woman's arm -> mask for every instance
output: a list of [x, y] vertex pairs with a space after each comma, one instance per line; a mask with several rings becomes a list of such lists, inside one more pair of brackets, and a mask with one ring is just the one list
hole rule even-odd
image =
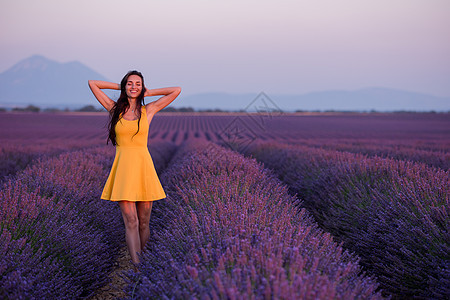
[[150, 111], [154, 114], [167, 106], [179, 95], [181, 91], [181, 87], [168, 87], [166, 88], [150, 89], [146, 89], [146, 91], [144, 95], [145, 97], [152, 96], [164, 95], [164, 96], [155, 101], [151, 102], [152, 103], [147, 104], [147, 109], [152, 110]]
[[96, 80], [89, 80], [88, 83], [91, 90], [94, 95], [101, 105], [109, 112], [114, 105], [116, 103], [106, 95], [101, 89], [107, 89], [120, 90], [120, 85], [116, 83], [109, 82]]

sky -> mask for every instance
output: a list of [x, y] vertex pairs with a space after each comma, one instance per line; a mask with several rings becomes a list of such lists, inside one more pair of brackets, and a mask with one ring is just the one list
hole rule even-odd
[[181, 86], [185, 95], [208, 92], [286, 94], [297, 94], [334, 89], [353, 90], [369, 87], [384, 87], [431, 94], [450, 98], [450, 0], [228, 0], [224, 1], [214, 0], [63, 0], [0, 0], [0, 72], [3, 72], [22, 59], [38, 54], [59, 62], [79, 61], [117, 83], [128, 70], [137, 69], [144, 74], [147, 87]]

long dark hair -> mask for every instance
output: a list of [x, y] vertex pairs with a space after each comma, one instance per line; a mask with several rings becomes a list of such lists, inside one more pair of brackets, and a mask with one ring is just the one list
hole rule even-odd
[[144, 100], [145, 88], [143, 75], [139, 72], [135, 70], [128, 72], [123, 78], [120, 83], [121, 93], [118, 99], [110, 111], [110, 118], [108, 128], [109, 133], [107, 143], [110, 141], [114, 146], [117, 145], [116, 138], [115, 127], [121, 116], [128, 109], [130, 105], [128, 99], [126, 91], [126, 86], [129, 76], [133, 75], [137, 75], [141, 78], [142, 90], [140, 94], [137, 98], [136, 105], [136, 109], [138, 117], [138, 129], [135, 135], [139, 132], [139, 125], [141, 117], [141, 106], [145, 105]]

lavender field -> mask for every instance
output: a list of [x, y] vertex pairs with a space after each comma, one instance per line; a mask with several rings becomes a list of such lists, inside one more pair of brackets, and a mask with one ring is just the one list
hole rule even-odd
[[114, 148], [106, 143], [106, 114], [51, 114], [1, 113], [0, 118], [0, 250], [0, 297], [7, 299], [80, 298], [101, 299], [106, 286], [118, 291], [107, 296], [134, 299], [158, 298], [245, 299], [348, 299], [411, 298], [446, 299], [450, 297], [449, 214], [450, 114], [383, 114], [192, 114], [160, 113], [153, 118], [149, 135], [149, 149], [167, 196], [165, 200], [155, 202], [150, 222], [151, 240], [136, 273], [131, 269], [120, 270], [125, 284], [119, 285], [109, 275], [116, 271], [119, 252], [125, 247], [124, 228], [117, 204], [99, 199], [114, 156]]

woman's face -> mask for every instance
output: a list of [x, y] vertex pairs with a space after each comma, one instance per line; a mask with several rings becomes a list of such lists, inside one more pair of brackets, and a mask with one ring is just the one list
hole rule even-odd
[[127, 96], [130, 98], [137, 98], [140, 94], [142, 90], [142, 81], [140, 76], [136, 75], [130, 75], [127, 80], [125, 88], [126, 90]]

